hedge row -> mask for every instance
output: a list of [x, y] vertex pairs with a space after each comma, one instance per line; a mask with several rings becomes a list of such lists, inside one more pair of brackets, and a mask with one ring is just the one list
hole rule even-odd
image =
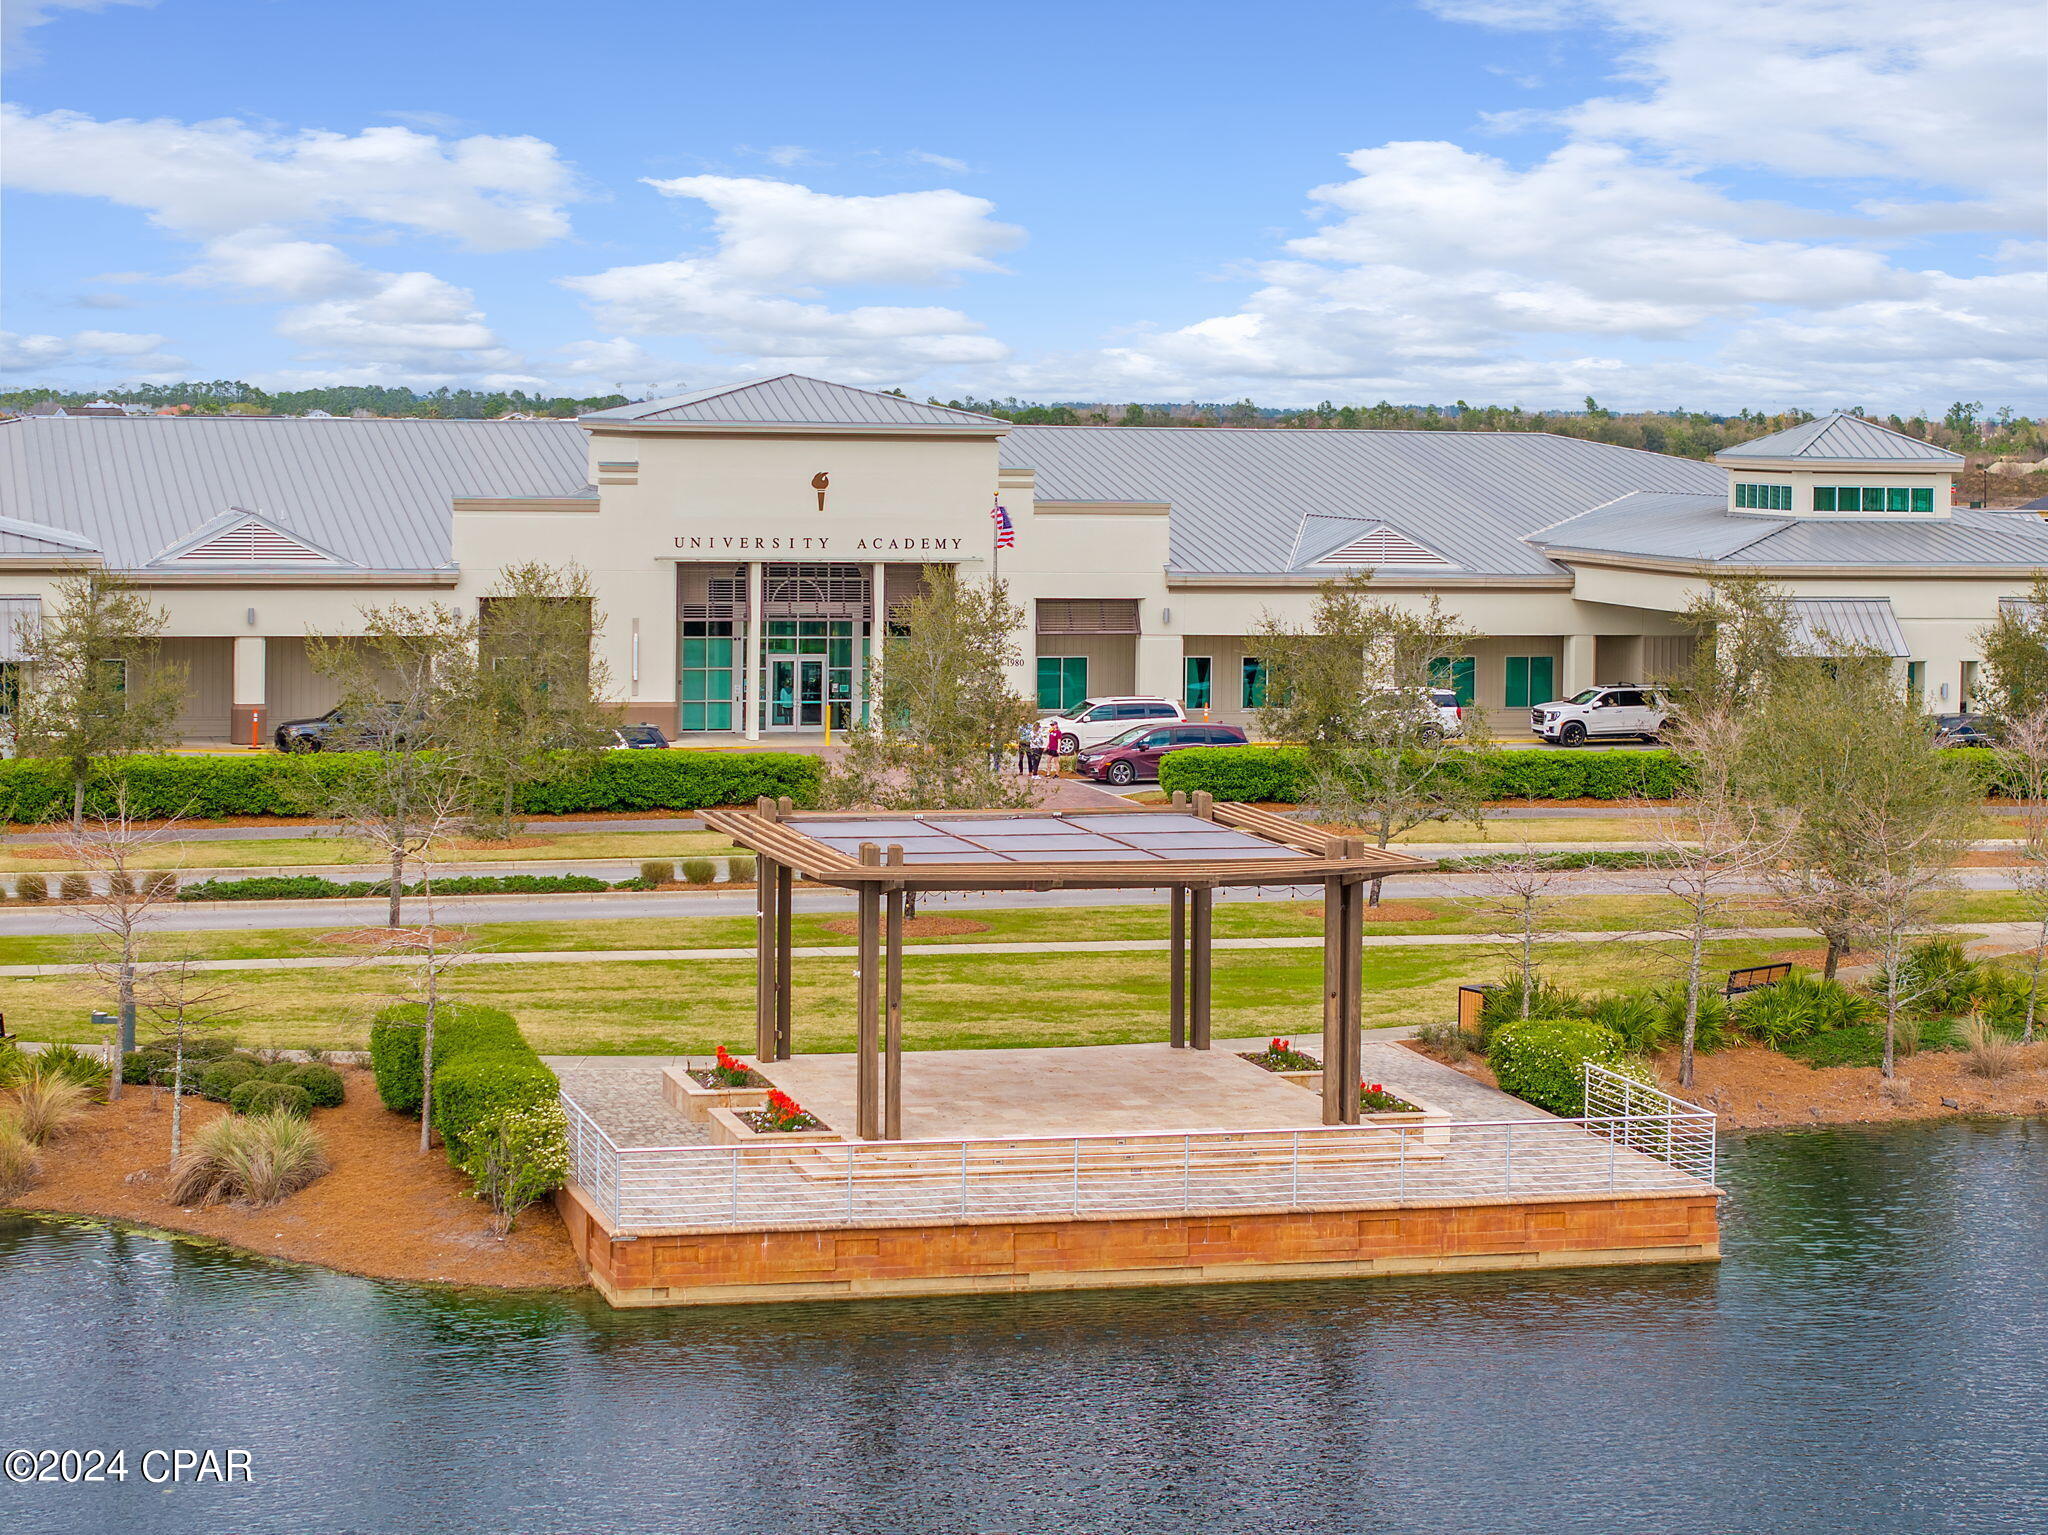
[[[318, 876], [261, 876], [242, 879], [200, 881], [180, 888], [179, 901], [292, 900], [385, 897], [389, 892], [389, 881], [338, 882]], [[449, 877], [433, 881], [435, 895], [596, 893], [617, 888], [610, 882], [592, 875], [518, 875]], [[425, 886], [418, 882], [401, 886], [401, 895], [422, 895]], [[626, 887], [640, 888], [640, 881], [627, 881]]]
[[[1663, 799], [1675, 796], [1685, 788], [1685, 770], [1669, 751], [1531, 750], [1498, 751], [1479, 761], [1483, 797], [1494, 800]], [[1207, 791], [1219, 800], [1298, 802], [1310, 797], [1306, 756], [1299, 747], [1192, 748], [1169, 754], [1160, 763], [1160, 784], [1163, 791]], [[2001, 792], [1996, 754], [1987, 748], [1958, 748], [1944, 755], [1977, 780], [1987, 794]]]
[[[146, 820], [176, 816], [205, 820], [252, 816], [314, 815], [335, 781], [368, 769], [371, 759], [358, 753], [300, 755], [208, 756], [157, 756], [110, 759], [97, 770], [87, 794], [87, 814], [114, 814], [118, 791], [124, 788], [129, 814]], [[739, 753], [682, 750], [666, 752], [622, 751], [604, 753], [590, 774], [531, 788], [520, 797], [518, 809], [528, 815], [692, 809], [751, 802], [761, 795], [787, 796], [803, 806], [816, 803], [819, 779], [818, 759], [802, 752]], [[62, 764], [18, 758], [0, 763], [0, 822], [29, 823], [59, 821], [70, 817], [71, 787]]]
[[[559, 1093], [559, 1080], [524, 1040], [511, 1016], [499, 1009], [470, 1004], [445, 1004], [438, 1010], [435, 1030], [432, 1117], [452, 1164], [466, 1160], [474, 1137], [503, 1111], [553, 1104]], [[374, 1019], [371, 1034], [372, 1066], [381, 1100], [394, 1112], [418, 1114], [423, 1090], [422, 1054], [425, 1014], [424, 1004], [408, 1003], [385, 1008]]]

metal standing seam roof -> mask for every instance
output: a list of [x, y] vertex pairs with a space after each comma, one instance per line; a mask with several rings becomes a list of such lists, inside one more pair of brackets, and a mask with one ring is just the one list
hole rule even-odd
[[1293, 568], [1305, 516], [1338, 517], [1385, 524], [1476, 574], [1562, 575], [1563, 569], [1526, 540], [1531, 532], [1635, 490], [1725, 495], [1725, 473], [1705, 463], [1549, 434], [1087, 426], [1016, 426], [999, 446], [1003, 466], [1035, 469], [1035, 496], [1050, 501], [1164, 501], [1172, 503], [1169, 570], [1176, 574], [1268, 574]]
[[1793, 648], [1806, 654], [1823, 657], [1841, 655], [1851, 650], [1868, 649], [1898, 659], [1910, 654], [1889, 598], [1870, 597], [1866, 598], [1795, 598], [1790, 601]]
[[1544, 530], [1533, 538], [1545, 548], [1768, 567], [1833, 565], [1964, 566], [2048, 567], [2048, 526], [1960, 507], [1946, 517], [1885, 519], [1761, 517], [1728, 511], [1724, 498], [1637, 494]]
[[12, 518], [64, 530], [98, 545], [112, 568], [138, 568], [238, 507], [365, 570], [415, 572], [450, 569], [454, 497], [580, 496], [588, 489], [587, 436], [574, 422], [219, 418], [24, 418], [0, 424], [0, 510]]
[[1945, 468], [1963, 464], [1964, 456], [1855, 416], [1838, 412], [1798, 426], [1721, 450], [1714, 456], [1717, 461], [1753, 459], [1800, 459], [1823, 463], [1833, 460], [1846, 462], [1895, 461], [1904, 464], [1916, 463]]
[[788, 373], [590, 413], [578, 418], [586, 423], [909, 427], [970, 429], [982, 432], [1007, 429], [1008, 424], [998, 418]]

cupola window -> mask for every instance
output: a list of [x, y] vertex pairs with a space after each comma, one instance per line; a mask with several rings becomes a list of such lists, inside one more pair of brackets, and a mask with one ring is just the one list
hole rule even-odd
[[1735, 504], [1738, 508], [1780, 510], [1792, 510], [1792, 488], [1789, 484], [1739, 483], [1735, 485]]

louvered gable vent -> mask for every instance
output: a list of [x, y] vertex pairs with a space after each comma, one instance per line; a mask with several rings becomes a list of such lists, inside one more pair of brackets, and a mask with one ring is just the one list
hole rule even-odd
[[1390, 528], [1380, 527], [1356, 538], [1320, 557], [1315, 563], [1328, 566], [1454, 569], [1450, 561]]
[[177, 563], [196, 562], [281, 563], [331, 562], [331, 557], [254, 518], [239, 522], [175, 556]]

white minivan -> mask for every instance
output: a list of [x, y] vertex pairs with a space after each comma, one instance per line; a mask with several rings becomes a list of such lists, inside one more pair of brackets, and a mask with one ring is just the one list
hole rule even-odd
[[1137, 697], [1088, 698], [1075, 707], [1042, 721], [1057, 737], [1051, 743], [1058, 754], [1068, 755], [1107, 740], [1147, 721], [1176, 722], [1187, 719], [1182, 705], [1162, 697]]

